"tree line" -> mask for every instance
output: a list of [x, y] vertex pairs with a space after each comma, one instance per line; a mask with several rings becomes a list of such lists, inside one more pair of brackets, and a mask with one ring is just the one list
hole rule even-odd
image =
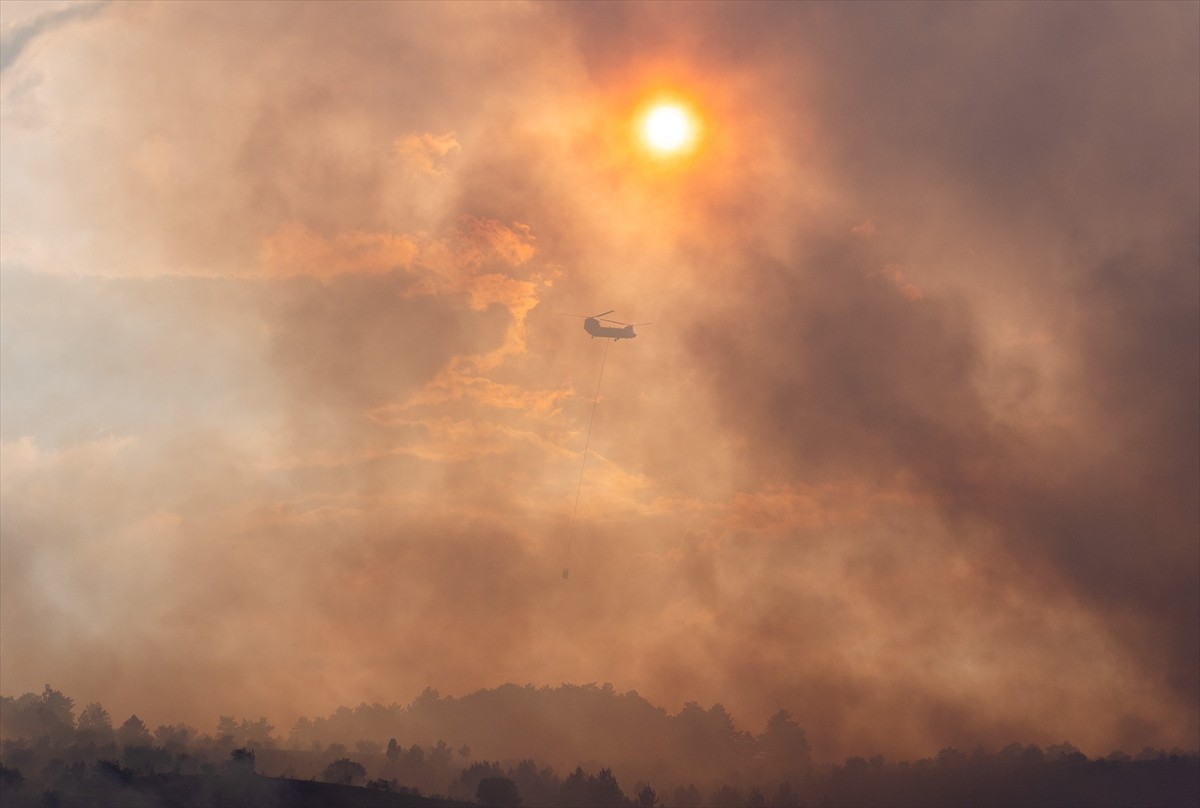
[[[997, 751], [944, 749], [934, 757], [913, 762], [853, 757], [837, 765], [814, 765], [806, 733], [786, 710], [777, 712], [758, 736], [737, 729], [724, 707], [689, 704], [673, 716], [634, 693], [616, 693], [610, 686], [500, 687], [454, 700], [428, 690], [407, 706], [362, 705], [315, 719], [301, 718], [284, 737], [264, 718], [252, 720], [220, 716], [212, 733], [184, 725], [149, 726], [135, 714], [118, 723], [98, 702], [76, 711], [73, 699], [47, 685], [42, 693], [0, 698], [0, 801], [5, 805], [101, 805], [87, 795], [112, 798], [114, 788], [150, 789], [162, 805], [317, 804], [322, 793], [335, 803], [348, 801], [343, 792], [319, 792], [318, 783], [371, 794], [386, 801], [356, 804], [407, 805], [434, 797], [446, 804], [676, 808], [717, 807], [1028, 805], [1164, 806], [1200, 804], [1200, 760], [1195, 753], [1151, 751], [1089, 759], [1069, 743], [1045, 748], [1015, 743]], [[279, 783], [309, 784], [306, 798], [279, 796]], [[164, 789], [191, 796], [163, 798]]]

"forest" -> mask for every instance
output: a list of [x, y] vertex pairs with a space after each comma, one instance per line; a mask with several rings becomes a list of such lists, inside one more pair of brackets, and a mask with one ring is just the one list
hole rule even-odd
[[453, 699], [428, 689], [407, 705], [363, 704], [316, 718], [301, 718], [284, 734], [266, 720], [220, 716], [211, 732], [183, 725], [148, 726], [137, 714], [117, 720], [98, 702], [77, 708], [74, 699], [47, 684], [42, 692], [0, 697], [0, 803], [4, 806], [318, 806], [570, 806], [674, 808], [765, 806], [1193, 806], [1200, 803], [1200, 759], [1196, 752], [1145, 750], [1090, 759], [1068, 742], [1044, 748], [1015, 742], [998, 750], [945, 748], [925, 760], [891, 762], [879, 756], [849, 758], [839, 764], [815, 763], [804, 727], [786, 711], [780, 709], [757, 736], [739, 729], [723, 706], [688, 703], [674, 715], [636, 694], [594, 684], [551, 687], [506, 685]]

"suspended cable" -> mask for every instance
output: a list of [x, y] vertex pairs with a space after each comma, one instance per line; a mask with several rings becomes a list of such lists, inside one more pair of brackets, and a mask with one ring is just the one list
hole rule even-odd
[[612, 341], [606, 340], [598, 379], [595, 392], [585, 440], [585, 444], [581, 461], [581, 466], [577, 488], [576, 498], [569, 530], [565, 565], [563, 571], [563, 578], [567, 579], [569, 575], [570, 557], [575, 529], [576, 520], [585, 468], [588, 449], [600, 389], [609, 346]]

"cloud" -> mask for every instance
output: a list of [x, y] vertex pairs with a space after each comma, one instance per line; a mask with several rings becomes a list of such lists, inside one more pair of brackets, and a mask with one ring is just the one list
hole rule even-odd
[[487, 378], [460, 372], [454, 367], [444, 372], [428, 383], [408, 401], [407, 406], [435, 406], [450, 401], [472, 399], [488, 406], [519, 411], [526, 415], [551, 414], [560, 409], [564, 400], [573, 394], [569, 389], [529, 390], [517, 385], [498, 383]]
[[24, 51], [36, 40], [71, 22], [90, 18], [101, 12], [106, 4], [99, 2], [84, 2], [65, 5], [39, 14], [29, 19], [9, 22], [4, 25], [3, 33], [0, 37], [0, 72], [6, 71], [15, 65]]
[[440, 166], [452, 152], [461, 152], [461, 146], [452, 132], [441, 135], [435, 135], [431, 133], [423, 133], [418, 135], [409, 135], [397, 138], [394, 142], [395, 153], [409, 170], [431, 176], [440, 176], [442, 172]]
[[265, 239], [260, 257], [269, 274], [281, 276], [307, 275], [327, 280], [339, 274], [352, 273], [385, 273], [409, 267], [418, 250], [412, 239], [399, 234], [361, 231], [337, 233], [332, 239], [324, 239], [296, 222], [281, 227]]

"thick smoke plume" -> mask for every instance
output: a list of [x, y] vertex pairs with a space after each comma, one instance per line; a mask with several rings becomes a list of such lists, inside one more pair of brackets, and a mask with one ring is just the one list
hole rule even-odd
[[[0, 670], [6, 695], [55, 686], [157, 725], [264, 714], [279, 727], [350, 704], [403, 702], [431, 686], [455, 697], [512, 682], [546, 686], [608, 681], [676, 714], [688, 703], [722, 704], [755, 736], [784, 708], [807, 730], [816, 761], [870, 753], [915, 758], [948, 746], [1076, 743], [1085, 752], [1200, 746], [1200, 152], [1200, 11], [1195, 4], [251, 4], [78, 5], [44, 13], [5, 4], [0, 157], [0, 440]], [[687, 98], [705, 124], [701, 148], [682, 162], [653, 162], [630, 140], [633, 115], [663, 92]], [[605, 311], [649, 326], [610, 347], [586, 465], [568, 583], [559, 577], [603, 346], [562, 315]]]

